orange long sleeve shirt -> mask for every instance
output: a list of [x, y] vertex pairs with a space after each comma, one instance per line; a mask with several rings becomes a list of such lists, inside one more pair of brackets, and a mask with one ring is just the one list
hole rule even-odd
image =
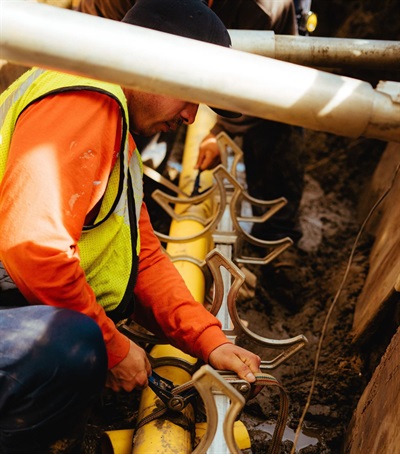
[[[13, 135], [5, 174], [0, 186], [0, 259], [21, 292], [30, 304], [44, 304], [72, 309], [88, 315], [96, 321], [102, 330], [108, 353], [110, 369], [126, 357], [129, 348], [128, 339], [119, 332], [98, 303], [81, 267], [77, 245], [83, 226], [94, 219], [97, 207], [104, 193], [110, 173], [118, 155], [121, 137], [121, 116], [118, 104], [110, 96], [90, 91], [73, 91], [47, 97], [31, 105], [20, 115]], [[175, 346], [192, 355], [207, 361], [209, 354], [218, 346], [229, 341], [221, 331], [219, 321], [192, 297], [183, 280], [168, 257], [161, 251], [160, 244], [153, 231], [146, 208], [143, 203], [139, 224], [141, 239], [141, 250], [139, 260], [139, 271], [135, 292], [136, 299], [135, 316], [146, 328], [163, 335]], [[129, 135], [131, 151], [136, 147]]]

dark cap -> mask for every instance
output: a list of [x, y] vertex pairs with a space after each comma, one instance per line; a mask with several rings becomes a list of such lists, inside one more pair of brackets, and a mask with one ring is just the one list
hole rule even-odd
[[[134, 5], [126, 14], [122, 20], [122, 22], [180, 36], [210, 43], [226, 47], [231, 47], [231, 42], [230, 37], [226, 28], [223, 23], [215, 13], [201, 0], [137, 0]], [[230, 118], [238, 118], [241, 114], [211, 107], [219, 115]]]

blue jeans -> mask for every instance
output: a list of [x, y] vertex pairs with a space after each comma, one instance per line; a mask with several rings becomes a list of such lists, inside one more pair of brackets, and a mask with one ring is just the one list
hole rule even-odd
[[[0, 452], [4, 454], [43, 454], [53, 452], [51, 446], [60, 440], [75, 440], [78, 447], [82, 440], [91, 405], [99, 396], [105, 383], [107, 368], [107, 358], [105, 346], [99, 327], [92, 319], [75, 311], [47, 306], [25, 306], [0, 310]], [[61, 450], [55, 452], [81, 452], [79, 447], [74, 450]]]

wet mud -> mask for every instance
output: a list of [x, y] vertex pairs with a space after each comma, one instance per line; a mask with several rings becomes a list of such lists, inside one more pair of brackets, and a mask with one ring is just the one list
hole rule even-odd
[[[307, 131], [305, 135], [305, 151], [307, 162], [306, 184], [301, 207], [301, 219], [304, 235], [298, 245], [283, 253], [286, 257], [273, 273], [267, 273], [261, 268], [251, 270], [259, 277], [255, 297], [240, 304], [240, 315], [249, 322], [249, 327], [255, 332], [271, 339], [282, 339], [304, 334], [309, 342], [304, 348], [271, 372], [284, 386], [290, 399], [289, 422], [281, 452], [291, 452], [295, 434], [288, 429], [296, 431], [307, 400], [309, 404], [297, 445], [297, 453], [340, 453], [344, 435], [358, 400], [370, 377], [370, 359], [352, 342], [351, 333], [354, 308], [368, 271], [368, 255], [374, 239], [367, 234], [361, 235], [350, 263], [350, 257], [361, 224], [357, 212], [359, 198], [385, 147], [384, 142], [362, 139], [354, 141], [327, 134]], [[245, 407], [245, 415], [250, 418], [249, 432], [253, 440], [252, 453], [261, 453], [267, 450], [269, 437], [263, 433], [276, 418], [279, 401], [276, 394], [265, 388], [256, 398]], [[257, 352], [264, 359], [268, 359], [268, 354], [263, 347], [253, 344], [243, 337], [238, 343]]]

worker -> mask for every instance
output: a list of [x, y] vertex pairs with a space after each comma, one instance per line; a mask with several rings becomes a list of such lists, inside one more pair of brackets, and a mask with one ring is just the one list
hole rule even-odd
[[[194, 122], [198, 104], [60, 72], [33, 68], [11, 85], [0, 97], [0, 116], [2, 120], [0, 135], [0, 311], [0, 452], [39, 454], [58, 452], [81, 452], [82, 438], [90, 409], [106, 385], [116, 391], [141, 389], [147, 385], [151, 367], [145, 351], [118, 330], [116, 325], [122, 320], [132, 318], [179, 349], [210, 364], [216, 369], [234, 371], [241, 378], [253, 383], [260, 366], [259, 356], [230, 342], [222, 331], [220, 322], [192, 297], [182, 278], [169, 258], [162, 250], [152, 228], [143, 198], [140, 156], [130, 133], [148, 135]], [[199, 0], [138, 0], [122, 22], [229, 47], [230, 39], [225, 26], [211, 10]]]
[[[277, 240], [289, 236], [296, 244], [302, 236], [298, 213], [304, 186], [304, 162], [302, 158], [301, 129], [282, 123], [244, 115], [237, 118], [226, 118], [220, 116], [208, 135], [201, 142], [196, 167], [201, 170], [210, 169], [220, 163], [220, 152], [215, 138], [222, 130], [238, 142], [243, 151], [246, 174], [247, 189], [250, 195], [260, 200], [272, 200], [283, 196], [288, 200], [288, 204], [266, 222], [254, 224], [251, 233], [258, 238], [265, 240]], [[298, 28], [293, 0], [208, 0], [208, 4], [228, 29], [272, 30], [277, 34], [298, 35]], [[136, 0], [80, 0], [77, 9], [82, 12], [120, 21], [128, 9], [134, 4]], [[255, 215], [263, 215], [263, 208], [252, 206]], [[171, 140], [170, 135], [162, 134], [164, 139], [168, 144]]]

